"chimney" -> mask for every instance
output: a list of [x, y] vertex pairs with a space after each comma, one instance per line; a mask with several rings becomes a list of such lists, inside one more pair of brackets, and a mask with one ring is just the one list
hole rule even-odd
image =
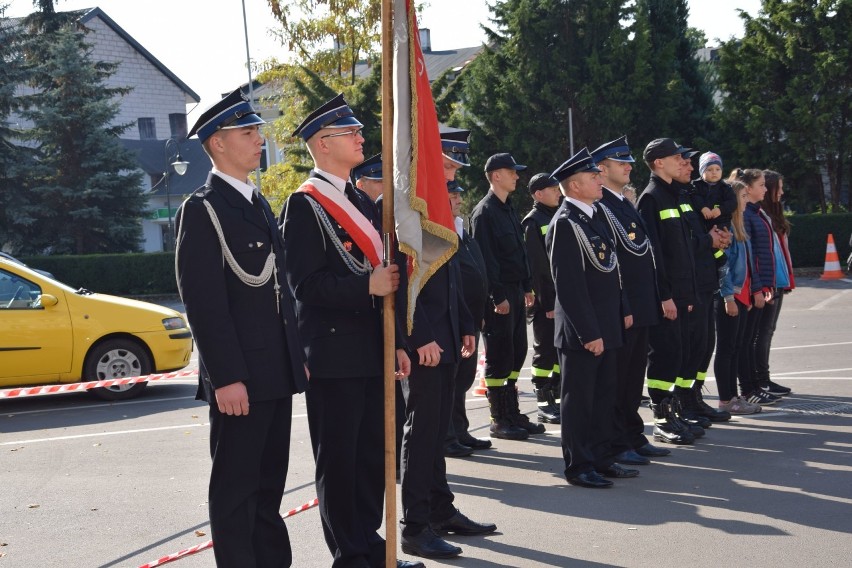
[[428, 53], [432, 51], [431, 43], [430, 28], [423, 28], [419, 30], [419, 37], [422, 51], [425, 53]]

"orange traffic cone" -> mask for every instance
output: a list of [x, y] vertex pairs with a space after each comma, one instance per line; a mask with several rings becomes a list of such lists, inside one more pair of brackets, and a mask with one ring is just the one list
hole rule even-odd
[[839, 257], [832, 234], [828, 234], [826, 252], [825, 258], [824, 271], [820, 279], [823, 280], [830, 280], [841, 279], [845, 276], [840, 266]]
[[485, 354], [484, 350], [480, 355], [478, 362], [475, 376], [479, 379], [479, 384], [474, 389], [474, 396], [485, 396], [487, 393], [487, 389], [485, 381]]

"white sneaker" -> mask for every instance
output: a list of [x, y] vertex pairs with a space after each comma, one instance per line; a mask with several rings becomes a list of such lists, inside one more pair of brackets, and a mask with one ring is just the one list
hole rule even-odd
[[726, 402], [720, 400], [718, 407], [720, 411], [726, 411], [733, 415], [746, 415], [758, 413], [762, 410], [760, 405], [751, 403], [738, 396]]

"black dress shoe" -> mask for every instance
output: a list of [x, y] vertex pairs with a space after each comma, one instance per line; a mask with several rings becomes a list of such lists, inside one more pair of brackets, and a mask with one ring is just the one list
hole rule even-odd
[[492, 442], [488, 439], [481, 439], [472, 437], [468, 435], [467, 437], [460, 436], [458, 441], [463, 445], [467, 446], [475, 450], [488, 449], [492, 448]]
[[603, 478], [599, 474], [594, 471], [585, 472], [572, 477], [568, 477], [567, 480], [570, 485], [591, 488], [607, 488], [612, 486], [613, 482]]
[[462, 553], [462, 549], [447, 542], [435, 533], [431, 528], [427, 526], [419, 534], [408, 536], [403, 534], [401, 537], [401, 547], [403, 552], [410, 555], [428, 558], [452, 558], [456, 557]]
[[614, 463], [605, 469], [596, 471], [598, 474], [609, 478], [631, 478], [636, 477], [640, 474], [639, 470], [625, 468], [617, 463]]
[[639, 454], [632, 450], [626, 450], [615, 456], [615, 462], [626, 465], [647, 465], [651, 463], [650, 459]]
[[496, 525], [492, 523], [478, 523], [468, 518], [457, 509], [455, 514], [444, 521], [430, 524], [433, 530], [439, 534], [444, 534], [453, 533], [457, 535], [479, 535], [491, 533], [496, 531]]
[[650, 443], [647, 443], [635, 449], [635, 452], [641, 456], [648, 457], [662, 457], [670, 455], [671, 450], [664, 448], [657, 447]]
[[425, 564], [419, 561], [413, 561], [397, 560], [397, 565], [396, 563], [397, 568], [425, 568]]
[[454, 442], [444, 447], [444, 453], [445, 457], [456, 458], [466, 457], [473, 454], [473, 448], [462, 444], [458, 442]]

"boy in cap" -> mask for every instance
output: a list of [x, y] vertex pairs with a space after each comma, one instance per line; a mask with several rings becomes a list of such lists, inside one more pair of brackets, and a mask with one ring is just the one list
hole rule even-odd
[[485, 175], [489, 182], [489, 191], [473, 210], [471, 217], [472, 232], [481, 249], [486, 264], [491, 304], [486, 312], [483, 330], [486, 363], [485, 378], [492, 422], [490, 429], [490, 437], [517, 440], [527, 439], [530, 434], [545, 433], [545, 425], [531, 423], [525, 413], [521, 415], [515, 386], [527, 352], [527, 340], [524, 308], [533, 305], [531, 278], [521, 226], [509, 196], [515, 191], [519, 171], [526, 169], [525, 165], [517, 164], [510, 153], [499, 153], [488, 158], [485, 165]]
[[559, 189], [559, 182], [548, 173], [540, 173], [533, 176], [528, 185], [528, 189], [534, 200], [533, 208], [521, 222], [523, 229], [532, 279], [532, 286], [535, 302], [527, 311], [527, 319], [532, 324], [533, 332], [532, 380], [537, 400], [538, 413], [537, 418], [538, 422], [556, 424], [560, 423], [559, 403], [561, 378], [554, 340], [554, 312], [555, 294], [548, 256], [545, 248], [544, 237], [550, 222], [559, 207], [562, 196]]
[[559, 181], [565, 200], [550, 223], [546, 236], [556, 294], [555, 310], [555, 338], [562, 374], [561, 430], [566, 479], [570, 485], [588, 488], [606, 488], [614, 484], [605, 477], [628, 478], [638, 476], [638, 470], [626, 469], [613, 461], [610, 445], [612, 438], [612, 417], [615, 404], [616, 372], [616, 353], [623, 343], [623, 330], [632, 326], [632, 317], [621, 287], [615, 243], [603, 214], [593, 205], [602, 195], [600, 173], [587, 149], [583, 148], [556, 169], [551, 176]]
[[[370, 200], [347, 181], [351, 169], [363, 161], [361, 125], [341, 94], [310, 113], [292, 134], [303, 138], [315, 163], [308, 180], [288, 198], [280, 217], [285, 243], [285, 268], [288, 282], [296, 301], [298, 322], [311, 374], [310, 388], [306, 394], [309, 427], [316, 466], [316, 483], [321, 520], [327, 544], [334, 558], [332, 566], [382, 566], [385, 560], [385, 543], [377, 531], [382, 523], [384, 490], [383, 413], [383, 340], [380, 298], [395, 291], [400, 281], [397, 265], [383, 266], [381, 238], [368, 217]], [[410, 363], [404, 349], [396, 350], [400, 374], [409, 374]], [[419, 566], [423, 564], [398, 562], [399, 566]]]
[[703, 207], [699, 210], [706, 221], [705, 225], [708, 230], [714, 225], [721, 229], [731, 229], [731, 217], [738, 205], [736, 196], [728, 183], [722, 179], [723, 173], [721, 156], [713, 152], [706, 152], [699, 157], [699, 171], [700, 179], [693, 180], [692, 184], [704, 201]]
[[210, 448], [212, 460], [208, 504], [216, 565], [222, 567], [265, 566], [290, 566], [292, 558], [287, 529], [279, 511], [287, 475], [293, 393], [306, 390], [306, 371], [291, 298], [284, 285], [282, 241], [269, 205], [252, 183], [248, 175], [259, 166], [263, 140], [258, 129], [263, 122], [238, 89], [204, 111], [188, 134], [197, 135], [214, 166], [205, 185], [188, 198], [177, 211], [175, 264], [178, 288], [199, 352], [199, 387], [197, 397], [210, 404]]
[[644, 435], [644, 422], [638, 411], [641, 401], [648, 358], [648, 329], [660, 321], [661, 305], [656, 286], [654, 251], [643, 220], [633, 204], [622, 193], [628, 184], [634, 161], [626, 137], [622, 137], [603, 144], [590, 154], [601, 172], [601, 180], [603, 184], [602, 197], [598, 204], [615, 237], [621, 275], [633, 316], [633, 325], [624, 333], [624, 345], [618, 352], [616, 363], [618, 379], [614, 417], [615, 429], [612, 448], [619, 463], [630, 465], [644, 465], [650, 462], [648, 458], [668, 455], [670, 450], [654, 447]]
[[356, 166], [352, 171], [352, 177], [354, 178], [356, 188], [364, 192], [374, 204], [382, 196], [383, 188], [382, 159], [381, 154], [376, 154]]

